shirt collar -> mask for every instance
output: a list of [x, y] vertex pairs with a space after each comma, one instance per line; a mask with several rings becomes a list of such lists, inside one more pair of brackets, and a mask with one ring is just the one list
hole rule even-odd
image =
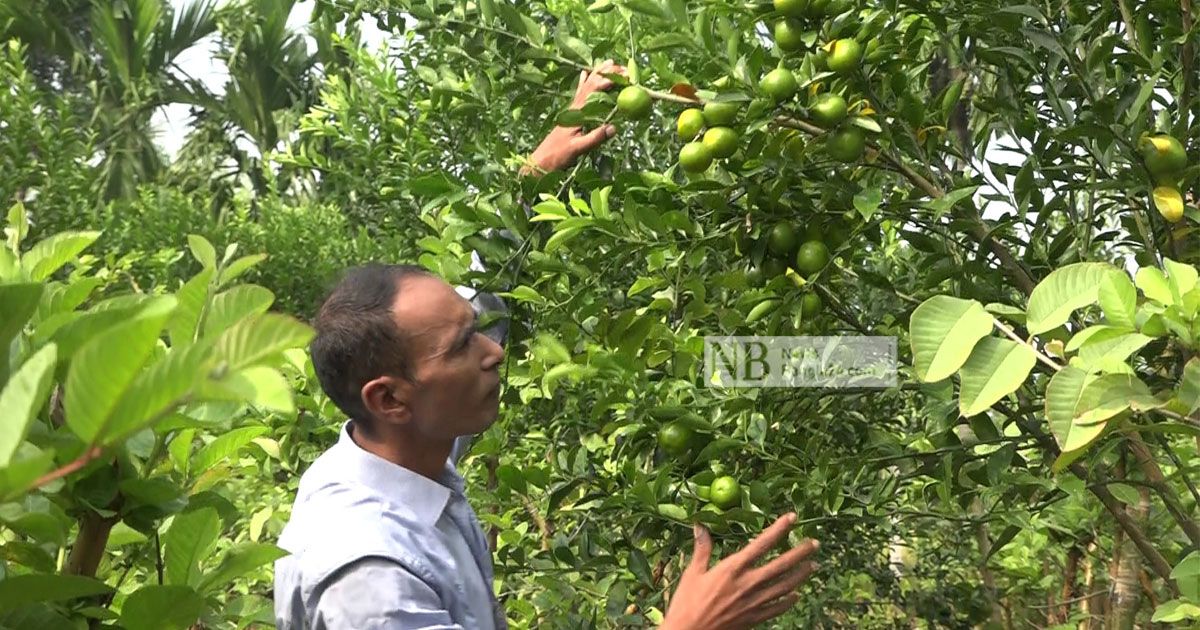
[[435, 524], [445, 509], [452, 495], [462, 496], [463, 491], [463, 480], [448, 461], [440, 481], [435, 481], [402, 466], [393, 463], [363, 449], [353, 441], [349, 433], [350, 421], [342, 425], [339, 439], [333, 449], [338, 452], [345, 473], [367, 487], [408, 510], [421, 522], [428, 525]]

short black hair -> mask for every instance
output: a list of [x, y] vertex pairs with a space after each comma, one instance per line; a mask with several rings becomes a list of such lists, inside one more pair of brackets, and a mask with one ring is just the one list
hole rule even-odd
[[352, 421], [368, 430], [372, 420], [360, 397], [363, 384], [388, 373], [412, 380], [407, 339], [393, 319], [392, 307], [405, 279], [416, 276], [435, 277], [430, 272], [416, 265], [371, 263], [347, 270], [322, 303], [314, 320], [315, 336], [309, 347], [316, 374], [324, 392]]

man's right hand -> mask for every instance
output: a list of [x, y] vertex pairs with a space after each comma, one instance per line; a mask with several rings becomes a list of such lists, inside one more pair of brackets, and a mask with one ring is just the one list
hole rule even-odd
[[694, 553], [690, 564], [684, 572], [672, 599], [660, 630], [727, 630], [748, 628], [778, 616], [790, 609], [799, 598], [796, 588], [806, 580], [818, 566], [808, 559], [820, 547], [817, 541], [808, 539], [760, 567], [755, 566], [756, 561], [785, 539], [795, 519], [795, 513], [780, 518], [741, 550], [709, 569], [712, 542], [707, 530], [699, 524], [694, 525], [695, 536]]

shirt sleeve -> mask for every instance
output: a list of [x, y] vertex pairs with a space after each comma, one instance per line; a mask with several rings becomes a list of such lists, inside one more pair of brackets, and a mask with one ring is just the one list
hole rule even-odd
[[453, 621], [434, 590], [399, 564], [383, 558], [364, 558], [348, 565], [332, 576], [314, 597], [312, 630], [464, 630]]

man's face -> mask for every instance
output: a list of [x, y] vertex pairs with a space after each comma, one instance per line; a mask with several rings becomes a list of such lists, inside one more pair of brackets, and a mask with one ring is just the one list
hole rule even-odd
[[437, 439], [448, 439], [481, 432], [493, 423], [497, 417], [500, 388], [499, 367], [505, 355], [502, 347], [476, 329], [476, 314], [470, 303], [439, 278], [419, 276], [406, 279], [393, 306], [394, 319], [407, 338], [413, 353], [413, 375], [417, 383], [411, 390], [408, 405], [417, 430], [426, 436]]

